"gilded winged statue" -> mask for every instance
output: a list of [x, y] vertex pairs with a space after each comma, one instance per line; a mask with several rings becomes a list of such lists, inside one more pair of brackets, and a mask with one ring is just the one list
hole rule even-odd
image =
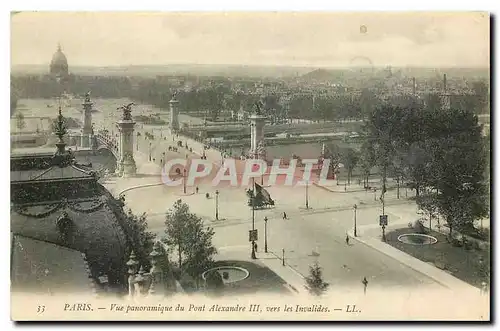
[[117, 108], [117, 110], [122, 110], [123, 114], [122, 119], [125, 120], [132, 120], [131, 110], [131, 106], [135, 104], [134, 103], [130, 103], [128, 104]]
[[258, 115], [262, 115], [263, 113], [263, 103], [260, 101], [256, 101], [258, 102], [255, 102], [256, 109], [255, 110], [255, 114]]

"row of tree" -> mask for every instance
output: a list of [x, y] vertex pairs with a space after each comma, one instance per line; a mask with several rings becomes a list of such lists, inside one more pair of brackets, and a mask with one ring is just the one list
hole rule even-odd
[[384, 193], [388, 176], [396, 178], [398, 182], [403, 181], [416, 190], [418, 206], [432, 216], [438, 214], [444, 218], [450, 229], [465, 230], [473, 225], [474, 221], [487, 215], [489, 209], [488, 202], [489, 198], [486, 166], [488, 154], [477, 116], [472, 111], [465, 109], [435, 109], [414, 103], [412, 106], [402, 107], [386, 104], [377, 107], [369, 114], [365, 129], [366, 140], [362, 148], [361, 161], [367, 168], [376, 166], [380, 169]]

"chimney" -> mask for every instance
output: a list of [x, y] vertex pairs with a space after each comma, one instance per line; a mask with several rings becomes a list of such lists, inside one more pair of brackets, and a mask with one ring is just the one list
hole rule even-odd
[[443, 90], [446, 94], [447, 90], [447, 78], [445, 73], [443, 76]]
[[413, 90], [413, 94], [415, 97], [416, 93], [416, 79], [414, 76], [412, 79], [413, 85], [412, 83], [413, 87], [412, 85]]

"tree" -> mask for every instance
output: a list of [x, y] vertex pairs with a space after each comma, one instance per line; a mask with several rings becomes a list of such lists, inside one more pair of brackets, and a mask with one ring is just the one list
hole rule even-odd
[[327, 146], [325, 153], [325, 159], [329, 159], [330, 161], [329, 168], [330, 168], [329, 172], [334, 173], [338, 184], [338, 170], [341, 159], [341, 151], [337, 144], [331, 144]]
[[310, 293], [310, 294], [318, 296], [322, 295], [328, 288], [329, 284], [325, 282], [324, 281], [322, 277], [322, 270], [318, 263], [317, 262], [312, 266], [310, 266], [310, 274], [307, 278], [306, 276], [306, 281], [307, 287]]
[[456, 132], [440, 139], [439, 144], [439, 152], [435, 153], [432, 165], [436, 178], [434, 186], [438, 193], [435, 201], [439, 213], [443, 215], [450, 228], [450, 236], [453, 229], [464, 230], [473, 225], [475, 220], [484, 217], [488, 214], [488, 190], [484, 175], [485, 160], [487, 156], [484, 150], [484, 144], [481, 134], [481, 129], [477, 122], [477, 117], [470, 111], [460, 111], [455, 113], [451, 120], [453, 127], [457, 128]]
[[402, 115], [404, 111], [403, 108], [391, 105], [391, 104], [386, 103], [378, 106], [369, 114], [368, 119], [365, 124], [364, 130], [367, 137], [368, 138], [367, 143], [369, 143], [374, 151], [375, 162], [381, 171], [382, 183], [382, 195], [385, 193], [387, 180], [388, 171], [392, 163], [392, 160], [398, 145], [398, 140], [400, 133], [400, 126]]
[[24, 115], [20, 112], [19, 111], [16, 115], [16, 126], [21, 132], [25, 127], [26, 125]]
[[206, 274], [205, 283], [206, 289], [212, 294], [216, 294], [220, 293], [220, 291], [224, 289], [224, 283], [222, 277], [218, 271], [214, 270], [212, 270]]
[[148, 231], [148, 227], [146, 215], [145, 213], [139, 216], [133, 214], [130, 208], [126, 214], [125, 221], [125, 225], [127, 232], [129, 240], [130, 247], [135, 253], [141, 265], [148, 271], [150, 267], [150, 262], [149, 255], [152, 250], [154, 242], [155, 236], [152, 232]]
[[489, 106], [489, 88], [486, 82], [481, 80], [482, 81], [477, 81], [473, 83], [472, 84], [472, 89], [476, 97], [476, 102], [477, 104], [476, 109], [476, 113], [487, 113], [489, 109], [488, 104]]
[[355, 150], [352, 148], [347, 148], [342, 151], [342, 161], [348, 173], [348, 183], [350, 186], [351, 176], [352, 178], [352, 173], [354, 169], [358, 163], [359, 159], [359, 153]]
[[18, 100], [18, 94], [15, 89], [16, 88], [12, 86], [12, 82], [11, 84], [10, 101], [10, 116], [12, 116], [15, 112], [17, 108]]
[[361, 148], [359, 164], [363, 174], [364, 187], [366, 188], [368, 185], [369, 176], [371, 172], [371, 170], [375, 164], [375, 160], [374, 151], [371, 145], [368, 141], [365, 141], [362, 146]]
[[177, 254], [179, 271], [187, 273], [195, 279], [205, 270], [213, 264], [213, 257], [217, 252], [212, 243], [214, 233], [213, 229], [203, 227], [203, 220], [190, 212], [188, 205], [179, 199], [175, 203], [172, 208], [168, 210], [165, 222], [165, 236], [163, 240], [168, 246], [170, 251], [175, 250]]

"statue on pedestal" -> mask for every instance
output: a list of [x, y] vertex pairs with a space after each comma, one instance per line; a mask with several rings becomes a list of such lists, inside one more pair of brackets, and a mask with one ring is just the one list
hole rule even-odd
[[263, 106], [264, 106], [261, 101], [256, 101], [258, 102], [255, 102], [256, 109], [254, 111], [255, 115], [262, 115], [263, 113]]
[[89, 103], [91, 102], [90, 95], [91, 91], [88, 91], [85, 95], [85, 103]]
[[125, 105], [117, 108], [117, 110], [121, 110], [123, 111], [122, 120], [128, 120], [130, 121], [134, 119], [132, 119], [131, 110], [131, 106], [135, 104], [134, 103], [130, 103], [127, 105]]

